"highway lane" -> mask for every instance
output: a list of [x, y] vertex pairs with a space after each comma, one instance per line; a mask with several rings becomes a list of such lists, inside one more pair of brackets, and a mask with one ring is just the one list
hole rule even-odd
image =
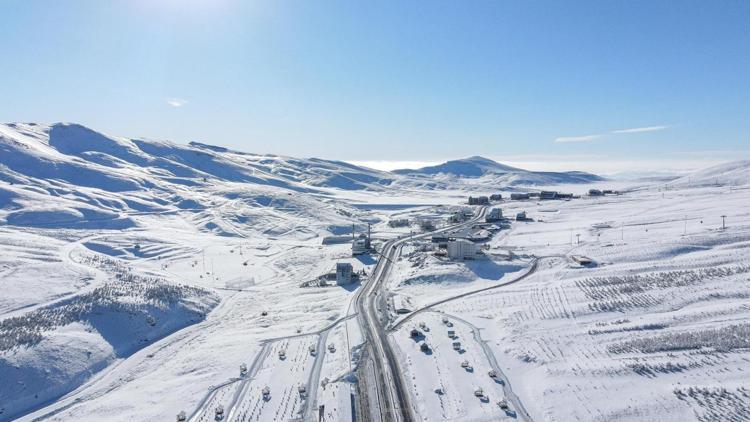
[[[355, 299], [360, 322], [366, 342], [369, 346], [362, 359], [369, 359], [375, 372], [375, 388], [367, 384], [372, 382], [364, 371], [360, 371], [360, 394], [365, 394], [369, 391], [375, 391], [376, 397], [364, 397], [360, 399], [360, 406], [376, 405], [380, 408], [378, 420], [388, 422], [410, 422], [415, 420], [409, 394], [405, 386], [400, 367], [388, 338], [386, 327], [388, 323], [387, 294], [386, 279], [391, 266], [404, 243], [428, 237], [438, 233], [458, 229], [475, 224], [485, 216], [488, 207], [481, 207], [473, 218], [465, 222], [449, 226], [430, 232], [392, 240], [384, 244], [376, 267], [367, 283], [360, 291]], [[359, 411], [360, 416], [370, 415], [374, 412]], [[366, 368], [366, 364], [359, 367]]]

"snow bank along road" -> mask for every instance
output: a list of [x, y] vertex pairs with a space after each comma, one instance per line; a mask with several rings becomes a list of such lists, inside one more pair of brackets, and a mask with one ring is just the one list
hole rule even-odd
[[[372, 410], [369, 412], [361, 411], [357, 413], [365, 419], [370, 417], [385, 421], [411, 421], [415, 420], [407, 391], [404, 384], [399, 366], [389, 341], [385, 327], [388, 322], [388, 314], [386, 302], [386, 290], [383, 286], [393, 260], [397, 257], [400, 247], [407, 241], [421, 239], [437, 233], [472, 225], [484, 217], [487, 207], [481, 207], [472, 219], [463, 223], [446, 227], [436, 231], [389, 241], [383, 247], [376, 267], [368, 281], [355, 299], [360, 322], [368, 347], [363, 355], [363, 365], [360, 365], [359, 387], [360, 395], [360, 405]], [[367, 383], [371, 381], [365, 373], [368, 367], [374, 368], [375, 376], [374, 386]], [[375, 408], [379, 409], [378, 413], [371, 412]]]

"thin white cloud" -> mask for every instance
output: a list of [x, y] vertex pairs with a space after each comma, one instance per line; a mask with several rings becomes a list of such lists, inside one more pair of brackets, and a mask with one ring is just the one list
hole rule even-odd
[[175, 98], [168, 98], [164, 101], [170, 106], [176, 108], [178, 108], [182, 107], [188, 103], [188, 101], [183, 99]]
[[585, 142], [590, 142], [595, 140], [603, 136], [598, 134], [592, 134], [594, 135], [577, 136], [559, 137], [555, 139], [554, 143], [564, 143]]
[[612, 131], [613, 134], [624, 134], [639, 133], [652, 132], [664, 130], [670, 128], [666, 125], [658, 125], [656, 126], [652, 126], [632, 128], [617, 130]]
[[[664, 130], [670, 127], [666, 125], [659, 125], [655, 126], [651, 126], [614, 130], [607, 133], [608, 134], [632, 134], [652, 132]], [[564, 143], [587, 142], [591, 142], [604, 136], [607, 134], [591, 134], [593, 135], [575, 136], [559, 137], [555, 139], [554, 143]]]

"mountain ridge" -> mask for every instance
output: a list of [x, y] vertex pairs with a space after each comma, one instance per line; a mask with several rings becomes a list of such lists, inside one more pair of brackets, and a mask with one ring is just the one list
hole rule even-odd
[[[467, 158], [447, 161], [441, 164], [414, 169], [397, 169], [392, 172], [400, 175], [411, 176], [428, 175], [433, 176], [440, 175], [474, 179], [491, 177], [504, 179], [506, 184], [544, 184], [567, 183], [587, 183], [605, 180], [602, 176], [580, 171], [557, 172], [541, 171], [532, 171], [506, 165], [481, 156], [472, 156]], [[503, 183], [500, 179], [497, 183]]]

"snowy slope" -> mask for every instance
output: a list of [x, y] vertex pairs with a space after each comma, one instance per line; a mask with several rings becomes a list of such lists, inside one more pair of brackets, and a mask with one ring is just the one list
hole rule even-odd
[[741, 160], [722, 164], [703, 169], [677, 179], [669, 183], [669, 185], [676, 186], [699, 186], [722, 185], [733, 185], [737, 186], [750, 184], [750, 160]]
[[[212, 421], [216, 405], [235, 406], [231, 419], [286, 420], [312, 413], [314, 404], [325, 404], [326, 420], [351, 421], [351, 373], [363, 346], [352, 303], [360, 286], [301, 287], [331, 271], [337, 262], [350, 262], [356, 271], [372, 272], [376, 256], [352, 257], [348, 244], [321, 245], [323, 236], [348, 235], [353, 224], [373, 223], [375, 243], [409, 233], [414, 227], [390, 228], [387, 221], [399, 218], [446, 218], [470, 192], [488, 192], [508, 186], [531, 185], [585, 192], [598, 177], [583, 173], [527, 172], [475, 157], [425, 172], [387, 173], [334, 161], [251, 154], [196, 142], [185, 145], [162, 141], [113, 137], [73, 124], [0, 124], [0, 376], [0, 420], [25, 420], [173, 420], [178, 410]], [[715, 420], [723, 411], [738, 420], [747, 419], [747, 298], [749, 226], [747, 190], [680, 186], [667, 193], [654, 185], [623, 190], [624, 195], [556, 202], [516, 201], [501, 204], [506, 215], [528, 210], [531, 221], [514, 222], [491, 241], [485, 259], [454, 263], [432, 254], [431, 244], [407, 244], [389, 279], [391, 293], [406, 297], [417, 307], [529, 276], [517, 284], [437, 305], [391, 334], [417, 408], [425, 420], [512, 420], [496, 406], [496, 400], [516, 394], [536, 420]], [[748, 165], [737, 163], [696, 173], [709, 184], [742, 183]], [[424, 354], [406, 332], [419, 322], [428, 323], [433, 351]], [[454, 350], [440, 319], [449, 313], [463, 350]], [[573, 253], [593, 257], [599, 265], [582, 269], [567, 257]], [[299, 385], [318, 386], [308, 400], [297, 393]], [[264, 402], [259, 393], [264, 384], [272, 387], [272, 399]], [[501, 370], [503, 381], [488, 378], [489, 369]], [[238, 377], [241, 362], [250, 366], [250, 376]], [[484, 402], [473, 395], [481, 387], [490, 399]], [[726, 214], [728, 230], [719, 230], [722, 214]], [[470, 372], [458, 364], [464, 359], [472, 361]], [[708, 344], [721, 337], [720, 350]], [[321, 353], [311, 355], [309, 346], [316, 345]]]
[[[25, 414], [115, 370], [145, 348], [153, 348], [174, 333], [205, 322], [206, 317], [219, 304], [226, 289], [250, 289], [282, 274], [295, 275], [295, 268], [277, 269], [265, 260], [291, 251], [287, 259], [297, 261], [309, 259], [299, 248], [317, 252], [322, 236], [338, 233], [363, 220], [362, 212], [333, 198], [327, 190], [376, 189], [390, 184], [386, 174], [341, 163], [244, 154], [202, 144], [179, 145], [163, 141], [110, 137], [76, 124], [0, 124], [0, 222], [2, 255], [0, 269], [0, 380], [0, 421]], [[315, 277], [332, 265], [328, 259], [318, 259], [319, 270], [308, 264], [286, 283], [296, 285], [313, 271]], [[331, 306], [314, 306], [335, 297], [334, 291], [309, 303], [328, 318]], [[225, 250], [215, 257], [212, 248], [228, 246], [255, 251], [233, 254]], [[217, 373], [202, 373], [204, 390]], [[228, 267], [226, 255], [237, 258]], [[172, 411], [157, 407], [156, 412]]]
[[[314, 159], [306, 160], [239, 153], [195, 143], [187, 146], [161, 141], [110, 137], [76, 124], [7, 124], [0, 126], [0, 180], [7, 183], [0, 184], [0, 221], [16, 226], [88, 228], [128, 228], [136, 225], [132, 218], [133, 214], [175, 212], [188, 209], [198, 212], [216, 205], [216, 201], [242, 201], [288, 211], [305, 212], [308, 206], [288, 206], [292, 203], [317, 201], [300, 193], [325, 193], [317, 188], [362, 189], [381, 188], [391, 183], [386, 174], [346, 164]], [[281, 201], [269, 201], [280, 194], [291, 196]]]

